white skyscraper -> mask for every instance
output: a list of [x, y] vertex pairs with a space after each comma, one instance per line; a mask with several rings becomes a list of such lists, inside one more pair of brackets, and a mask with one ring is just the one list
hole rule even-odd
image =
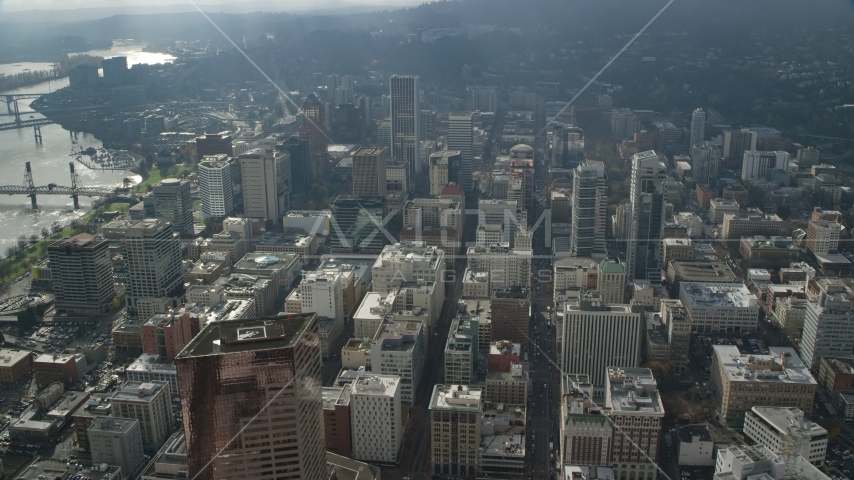
[[395, 463], [402, 443], [404, 432], [401, 410], [401, 378], [396, 375], [375, 375], [367, 374], [357, 378], [351, 386], [350, 414], [352, 438], [352, 458], [364, 461]]
[[832, 295], [822, 293], [817, 302], [808, 302], [806, 310], [800, 352], [801, 358], [806, 366], [814, 371], [818, 370], [821, 358], [827, 356], [849, 356], [854, 342], [854, 307], [850, 301], [854, 300], [843, 293]]
[[202, 212], [209, 217], [221, 218], [230, 215], [233, 210], [233, 197], [232, 170], [233, 166], [226, 155], [206, 155], [198, 165], [198, 180], [200, 195], [202, 202]]
[[695, 182], [699, 184], [711, 184], [715, 183], [719, 177], [722, 157], [721, 148], [717, 145], [710, 142], [703, 141], [692, 145], [691, 154], [692, 163], [691, 168], [691, 175]]
[[607, 177], [603, 162], [594, 160], [585, 160], [575, 168], [573, 193], [571, 243], [571, 252], [572, 256], [589, 257], [595, 253], [606, 253], [605, 239], [608, 197]]
[[633, 311], [634, 307], [623, 304], [604, 304], [598, 292], [589, 292], [574, 302], [566, 302], [564, 308], [564, 321], [560, 370], [567, 372], [575, 372], [589, 375], [593, 385], [600, 388], [606, 384], [607, 367], [635, 367], [639, 366], [643, 326], [643, 317], [641, 311]]
[[420, 105], [419, 76], [393, 75], [390, 82], [391, 137], [392, 149], [392, 155], [399, 160], [408, 161], [413, 173], [417, 175], [421, 170], [420, 147], [421, 136], [420, 119], [421, 110]]
[[177, 307], [178, 299], [182, 295], [183, 287], [181, 241], [173, 232], [172, 223], [154, 219], [145, 219], [127, 229], [121, 241], [121, 246], [127, 278], [125, 283], [127, 310], [130, 315], [138, 314], [137, 302], [142, 299], [170, 297], [175, 300], [173, 306]]
[[690, 140], [690, 144], [691, 146], [699, 144], [704, 140], [705, 136], [706, 115], [702, 108], [698, 108], [693, 111], [692, 116]]
[[244, 216], [251, 218], [271, 219], [278, 224], [288, 208], [288, 195], [290, 191], [291, 174], [290, 167], [290, 156], [288, 152], [275, 152], [271, 150], [264, 150], [255, 148], [240, 156], [240, 161], [244, 207]]
[[448, 117], [449, 121], [448, 125], [447, 144], [449, 150], [456, 150], [460, 152], [460, 186], [466, 191], [472, 190], [473, 127], [473, 112], [451, 112]]
[[665, 200], [663, 185], [667, 175], [666, 167], [653, 150], [634, 154], [632, 160], [632, 169], [629, 211], [630, 226], [628, 230], [626, 272], [627, 281], [634, 279], [654, 279], [659, 268], [658, 264], [663, 225]]

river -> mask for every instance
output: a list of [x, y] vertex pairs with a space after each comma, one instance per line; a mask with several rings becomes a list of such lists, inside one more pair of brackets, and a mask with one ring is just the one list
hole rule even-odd
[[[56, 124], [41, 126], [42, 144], [35, 143], [32, 128], [0, 131], [0, 185], [24, 185], [25, 162], [31, 162], [34, 185], [41, 186], [51, 183], [70, 187], [69, 162], [74, 160], [70, 155], [72, 148], [102, 147], [101, 142], [88, 134], [80, 133], [76, 139], [72, 139], [68, 131]], [[54, 222], [66, 224], [84, 215], [90, 206], [93, 199], [86, 197], [80, 199], [81, 209], [74, 211], [71, 198], [55, 195], [38, 196], [38, 209], [32, 209], [28, 197], [22, 195], [0, 196], [0, 257], [5, 256], [6, 248], [15, 244], [17, 236], [37, 234], [45, 227], [50, 228]], [[120, 187], [124, 178], [135, 175], [127, 171], [92, 171], [76, 161], [75, 168], [83, 185], [91, 187]], [[106, 57], [128, 55], [130, 63], [162, 63], [171, 61], [175, 58], [169, 55], [141, 51], [143, 47], [120, 44], [107, 51], [85, 52]], [[5, 93], [40, 93], [52, 91], [68, 86], [68, 79], [60, 79], [14, 90]], [[19, 100], [18, 105], [24, 119], [42, 117], [28, 106], [32, 100]], [[6, 113], [6, 103], [0, 103], [0, 113]], [[0, 122], [5, 122], [12, 117], [0, 117]], [[26, 62], [20, 62], [21, 66], [15, 68], [26, 68]]]

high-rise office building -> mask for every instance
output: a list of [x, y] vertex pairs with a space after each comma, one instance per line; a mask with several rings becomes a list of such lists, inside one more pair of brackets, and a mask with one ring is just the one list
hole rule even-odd
[[288, 152], [275, 152], [271, 150], [264, 150], [255, 148], [239, 156], [242, 179], [242, 189], [245, 217], [269, 220], [279, 223], [282, 217], [288, 209], [288, 197], [291, 182], [290, 161], [290, 156]]
[[720, 175], [720, 171], [722, 156], [720, 146], [712, 143], [703, 141], [692, 145], [691, 166], [691, 176], [696, 183], [701, 184], [715, 185]]
[[[312, 313], [245, 320], [213, 322], [208, 324], [181, 353], [176, 360], [189, 467], [189, 476], [203, 480], [244, 478], [263, 479], [296, 478], [307, 480], [325, 480], [326, 474], [323, 416], [321, 398], [321, 361], [316, 315]], [[248, 423], [248, 429], [239, 434]]]
[[460, 151], [460, 169], [459, 184], [465, 191], [469, 191], [473, 189], [472, 180], [473, 136], [473, 112], [451, 112], [448, 116], [448, 131], [446, 140], [449, 150]]
[[745, 151], [743, 156], [742, 173], [741, 178], [746, 181], [767, 180], [773, 180], [775, 173], [779, 170], [787, 171], [788, 167], [789, 154], [784, 151], [753, 151]]
[[103, 74], [104, 84], [109, 88], [119, 87], [123, 85], [124, 80], [127, 70], [127, 57], [122, 56], [109, 58], [102, 61]]
[[382, 197], [386, 195], [387, 188], [386, 169], [386, 165], [388, 158], [388, 150], [383, 147], [378, 148], [372, 147], [363, 147], [353, 152], [352, 159], [353, 160], [352, 171], [353, 195], [359, 197]]
[[534, 212], [533, 202], [534, 198], [534, 149], [528, 145], [524, 144], [520, 144], [510, 148], [510, 179], [517, 178], [521, 179], [522, 200], [523, 208], [530, 212]]
[[623, 304], [605, 304], [599, 292], [589, 292], [579, 297], [575, 302], [566, 302], [564, 306], [564, 317], [562, 347], [560, 367], [563, 372], [575, 372], [589, 375], [593, 385], [599, 388], [606, 383], [607, 367], [638, 367], [640, 360], [640, 352], [644, 329], [642, 308]]
[[350, 402], [352, 445], [352, 457], [359, 460], [386, 463], [396, 463], [402, 445], [404, 434], [404, 424], [401, 411], [401, 378], [397, 375], [377, 375], [367, 374], [358, 378], [352, 383]]
[[701, 143], [705, 138], [706, 117], [705, 112], [702, 108], [698, 108], [693, 111], [692, 116], [690, 136], [690, 147]]
[[827, 294], [822, 291], [817, 302], [807, 302], [802, 337], [800, 344], [800, 355], [805, 365], [817, 373], [822, 357], [846, 356], [851, 354], [851, 348], [854, 343], [854, 324], [851, 320], [854, 316], [854, 297], [850, 298], [843, 292], [835, 294]]
[[530, 290], [524, 286], [493, 290], [491, 299], [492, 325], [492, 331], [491, 342], [506, 340], [516, 343], [523, 343], [528, 341], [528, 335], [531, 313]]
[[623, 263], [618, 259], [605, 259], [600, 262], [599, 267], [599, 273], [597, 279], [597, 289], [601, 297], [601, 301], [605, 304], [621, 304], [625, 303], [626, 272]]
[[445, 150], [431, 154], [429, 161], [430, 195], [440, 195], [442, 190], [451, 182], [458, 182], [460, 179], [461, 152], [456, 150]]
[[173, 233], [172, 224], [158, 219], [146, 219], [127, 228], [121, 242], [121, 246], [127, 277], [125, 284], [128, 315], [136, 316], [138, 312], [138, 302], [143, 299], [162, 298], [167, 297], [172, 299], [172, 306], [177, 307], [183, 294], [183, 287], [181, 243], [177, 235]]
[[91, 451], [92, 461], [101, 464], [114, 465], [120, 467], [124, 478], [134, 478], [142, 471], [146, 464], [143, 450], [140, 425], [138, 421], [133, 419], [117, 418], [106, 416], [102, 416], [93, 419], [92, 423], [86, 431]]
[[315, 95], [311, 93], [305, 99], [300, 107], [303, 114], [303, 120], [298, 133], [300, 138], [307, 139], [310, 145], [312, 172], [313, 178], [321, 178], [329, 172], [328, 147], [329, 139], [327, 131], [326, 120], [323, 105]]
[[390, 80], [390, 91], [391, 131], [392, 155], [399, 160], [408, 161], [413, 177], [421, 173], [420, 145], [421, 139], [420, 117], [421, 112], [420, 103], [419, 76], [393, 75]]
[[725, 130], [723, 133], [722, 158], [728, 158], [741, 159], [746, 151], [756, 150], [758, 145], [758, 132], [748, 129], [743, 129], [739, 130]]
[[482, 389], [461, 385], [435, 385], [431, 398], [429, 408], [431, 424], [432, 452], [431, 457], [432, 473], [436, 475], [467, 476], [476, 476], [481, 440], [480, 429], [483, 410]]
[[171, 223], [174, 231], [182, 233], [193, 233], [192, 200], [190, 194], [190, 181], [172, 178], [167, 178], [151, 186], [155, 204], [155, 217]]
[[667, 168], [654, 151], [646, 151], [633, 155], [629, 210], [629, 217], [631, 224], [628, 230], [626, 271], [628, 280], [635, 279], [646, 279], [653, 280], [660, 277], [657, 273], [659, 269], [658, 261], [663, 227], [665, 198], [663, 184], [667, 176]]
[[572, 256], [589, 257], [595, 253], [605, 253], [606, 222], [608, 210], [608, 192], [607, 177], [603, 162], [594, 160], [585, 160], [577, 166], [573, 179], [573, 189], [571, 241], [571, 252]]
[[143, 449], [150, 453], [158, 450], [171, 434], [174, 423], [172, 412], [171, 391], [168, 383], [160, 381], [145, 382], [128, 382], [121, 386], [111, 398], [111, 410], [114, 417], [135, 419], [139, 421], [142, 435]]
[[54, 242], [48, 248], [48, 253], [55, 300], [56, 311], [81, 314], [98, 314], [108, 312], [112, 307], [112, 302], [116, 295], [110, 258], [108, 241], [100, 237], [94, 237], [88, 234], [81, 234]]
[[198, 167], [198, 181], [202, 205], [202, 212], [209, 217], [220, 218], [230, 215], [233, 211], [233, 195], [232, 172], [233, 166], [226, 155], [204, 156]]
[[281, 148], [287, 151], [290, 155], [292, 186], [291, 194], [297, 198], [304, 199], [310, 190], [314, 179], [312, 172], [311, 153], [310, 143], [308, 139], [302, 138], [298, 135], [292, 135], [289, 139], [285, 141]]

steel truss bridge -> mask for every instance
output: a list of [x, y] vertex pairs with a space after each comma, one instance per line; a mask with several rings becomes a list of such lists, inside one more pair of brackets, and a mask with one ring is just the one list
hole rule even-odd
[[63, 195], [72, 197], [75, 209], [79, 208], [79, 197], [111, 197], [120, 194], [126, 193], [129, 189], [121, 188], [112, 189], [93, 187], [86, 187], [80, 186], [80, 181], [79, 177], [75, 172], [75, 167], [73, 162], [69, 163], [71, 178], [71, 187], [49, 184], [45, 186], [35, 186], [33, 182], [32, 173], [30, 162], [27, 162], [25, 166], [25, 175], [23, 185], [18, 185], [0, 186], [0, 195], [25, 195], [30, 197], [33, 208], [38, 208], [37, 201], [37, 195]]

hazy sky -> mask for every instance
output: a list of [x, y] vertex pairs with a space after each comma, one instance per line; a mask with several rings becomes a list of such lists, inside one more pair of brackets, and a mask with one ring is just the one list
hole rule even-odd
[[[7, 12], [33, 10], [54, 10], [108, 7], [112, 8], [121, 7], [159, 6], [182, 5], [191, 5], [188, 0], [0, 0], [0, 13]], [[199, 6], [232, 5], [238, 5], [257, 10], [273, 10], [280, 11], [322, 8], [324, 3], [330, 3], [328, 0], [202, 0], [195, 0]], [[334, 3], [346, 3], [356, 5], [408, 6], [423, 3], [423, 0], [334, 0]]]

